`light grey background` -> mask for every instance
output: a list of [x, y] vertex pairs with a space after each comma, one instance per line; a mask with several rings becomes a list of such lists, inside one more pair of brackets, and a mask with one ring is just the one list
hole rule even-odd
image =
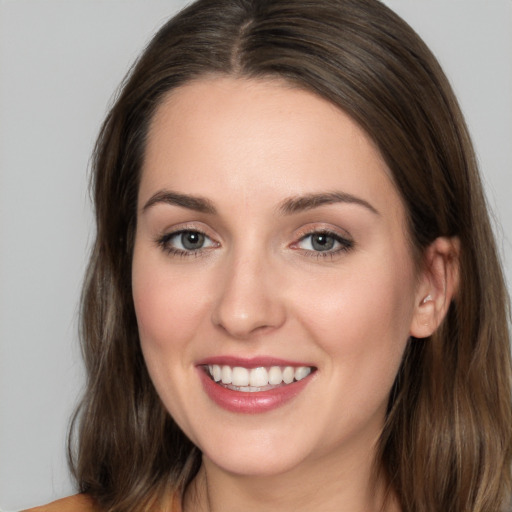
[[[114, 91], [137, 54], [164, 20], [186, 2], [177, 0], [0, 0], [0, 509], [12, 510], [40, 504], [74, 492], [67, 470], [65, 456], [65, 437], [70, 415], [82, 385], [82, 370], [76, 333], [78, 296], [89, 243], [93, 235], [85, 175], [93, 142]], [[420, 33], [439, 58], [457, 92], [475, 141], [491, 205], [502, 228], [498, 227], [509, 283], [512, 283], [512, 0], [390, 0], [386, 1]]]

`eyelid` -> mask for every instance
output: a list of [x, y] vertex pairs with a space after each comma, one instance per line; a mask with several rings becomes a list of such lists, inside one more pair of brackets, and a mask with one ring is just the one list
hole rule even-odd
[[158, 230], [157, 238], [161, 238], [165, 236], [174, 235], [179, 233], [188, 231], [192, 231], [200, 233], [213, 240], [217, 240], [219, 238], [217, 234], [210, 229], [208, 225], [206, 225], [202, 222], [189, 221], [189, 222], [178, 223], [173, 225], [167, 225], [162, 229]]
[[321, 223], [308, 223], [297, 230], [295, 236], [296, 240], [300, 240], [309, 235], [320, 233], [330, 234], [336, 237], [338, 237], [348, 242], [354, 243], [354, 240], [351, 234], [346, 230], [337, 226], [331, 224]]

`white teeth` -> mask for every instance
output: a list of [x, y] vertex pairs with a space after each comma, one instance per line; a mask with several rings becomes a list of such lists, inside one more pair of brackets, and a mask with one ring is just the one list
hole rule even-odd
[[210, 373], [213, 377], [216, 382], [218, 382], [221, 380], [222, 376], [222, 370], [220, 366], [218, 365], [213, 365], [213, 369], [210, 369]]
[[294, 376], [295, 380], [299, 381], [308, 376], [311, 372], [311, 368], [307, 367], [300, 367], [296, 369], [295, 370]]
[[286, 384], [293, 382], [294, 378], [294, 368], [293, 368], [289, 366], [283, 370], [283, 380], [285, 383]]
[[221, 375], [221, 377], [222, 383], [227, 384], [231, 384], [232, 382], [232, 371], [231, 367], [227, 366], [222, 366]]
[[287, 366], [283, 368], [278, 366], [273, 366], [268, 368], [260, 367], [249, 369], [242, 367], [232, 367], [225, 365], [208, 365], [208, 372], [215, 382], [221, 382], [226, 385], [231, 385], [244, 391], [259, 391], [267, 386], [277, 386], [283, 384], [289, 384], [294, 381], [299, 381], [308, 376], [311, 372], [313, 368], [305, 366], [297, 367]]
[[243, 387], [249, 385], [249, 370], [245, 368], [241, 367], [234, 367], [232, 371], [232, 379], [231, 383], [235, 386]]
[[274, 366], [275, 367], [271, 367], [268, 373], [268, 383], [271, 385], [279, 385], [282, 381], [282, 372], [280, 367]]
[[250, 370], [249, 380], [250, 386], [255, 387], [262, 387], [268, 385], [269, 382], [268, 375], [266, 368], [261, 367], [255, 368]]

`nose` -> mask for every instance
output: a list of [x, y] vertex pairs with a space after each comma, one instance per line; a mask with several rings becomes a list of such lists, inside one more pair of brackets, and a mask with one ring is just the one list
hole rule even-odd
[[285, 322], [286, 314], [285, 306], [281, 298], [278, 279], [278, 273], [266, 259], [252, 255], [248, 257], [235, 257], [225, 265], [216, 303], [213, 309], [212, 320], [215, 326], [223, 330], [232, 337], [238, 339], [248, 339], [254, 334], [277, 329]]

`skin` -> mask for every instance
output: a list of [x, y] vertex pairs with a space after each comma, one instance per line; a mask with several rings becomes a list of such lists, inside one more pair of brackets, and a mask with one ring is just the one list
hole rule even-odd
[[[133, 260], [133, 295], [144, 357], [156, 390], [173, 418], [203, 453], [203, 466], [185, 497], [184, 510], [240, 511], [382, 511], [386, 486], [383, 474], [373, 472], [376, 443], [382, 429], [388, 397], [410, 335], [429, 336], [443, 317], [454, 280], [446, 265], [453, 245], [441, 239], [426, 254], [429, 265], [418, 270], [408, 241], [404, 207], [380, 153], [366, 133], [347, 115], [316, 95], [279, 82], [212, 77], [181, 86], [166, 97], [152, 121], [140, 185], [137, 226]], [[271, 356], [316, 366], [317, 370], [303, 391], [289, 403], [262, 414], [241, 414], [223, 410], [206, 395], [198, 377], [197, 362], [220, 354], [242, 357]], [[334, 192], [346, 194], [360, 202], [341, 201], [284, 214], [279, 208], [292, 198]], [[310, 231], [329, 231], [351, 242], [347, 250], [318, 252], [311, 244]], [[216, 213], [198, 210], [154, 199], [165, 190], [207, 199]], [[205, 233], [205, 244], [199, 252], [173, 254], [181, 238], [168, 236], [182, 228]], [[391, 497], [386, 510], [399, 510]], [[430, 293], [432, 300], [422, 301]]]

